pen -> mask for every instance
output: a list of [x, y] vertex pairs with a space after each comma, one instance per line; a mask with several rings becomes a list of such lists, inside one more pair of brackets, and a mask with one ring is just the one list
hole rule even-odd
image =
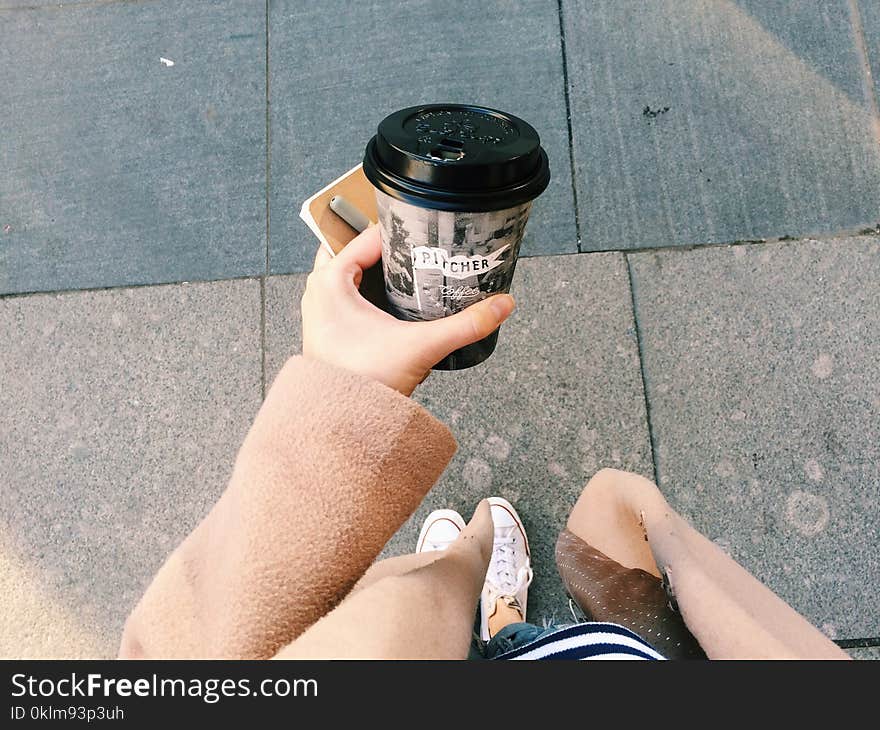
[[340, 217], [354, 229], [359, 233], [366, 229], [370, 223], [369, 219], [359, 210], [341, 196], [337, 195], [331, 198], [329, 205], [330, 209]]

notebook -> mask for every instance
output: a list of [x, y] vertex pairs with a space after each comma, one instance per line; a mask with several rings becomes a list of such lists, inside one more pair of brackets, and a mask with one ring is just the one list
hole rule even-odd
[[307, 199], [302, 205], [300, 216], [331, 254], [335, 255], [358, 234], [355, 230], [330, 208], [330, 200], [336, 196], [341, 196], [373, 223], [377, 223], [375, 189], [365, 176], [361, 163]]
[[[360, 164], [332, 182], [310, 197], [302, 204], [300, 216], [331, 255], [335, 256], [359, 233], [330, 208], [330, 200], [339, 195], [372, 223], [377, 223], [377, 215], [375, 189], [363, 173], [362, 165]], [[386, 311], [390, 311], [385, 289], [381, 262], [364, 272], [360, 289], [361, 294], [374, 305]]]

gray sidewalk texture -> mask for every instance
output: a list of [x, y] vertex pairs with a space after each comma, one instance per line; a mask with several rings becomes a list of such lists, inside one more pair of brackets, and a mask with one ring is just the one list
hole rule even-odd
[[880, 4], [871, 0], [788, 2], [781, 0], [481, 0], [348, 3], [238, 0], [65, 2], [0, 0], [0, 331], [3, 335], [0, 437], [0, 656], [112, 657], [126, 616], [163, 560], [223, 491], [237, 448], [283, 361], [301, 348], [298, 305], [317, 242], [297, 215], [303, 199], [359, 162], [365, 144], [383, 115], [405, 105], [439, 101], [479, 102], [521, 115], [538, 129], [550, 158], [554, 182], [534, 207], [513, 286], [518, 305], [489, 361], [466, 372], [432, 374], [413, 397], [452, 428], [460, 449], [433, 491], [382, 554], [408, 553], [428, 511], [444, 505], [469, 515], [482, 496], [503, 495], [518, 507], [529, 533], [536, 575], [528, 603], [531, 621], [566, 621], [569, 609], [552, 558], [555, 536], [588, 477], [608, 465], [654, 478], [672, 506], [857, 659], [880, 659], [880, 374], [876, 324], [880, 318]]

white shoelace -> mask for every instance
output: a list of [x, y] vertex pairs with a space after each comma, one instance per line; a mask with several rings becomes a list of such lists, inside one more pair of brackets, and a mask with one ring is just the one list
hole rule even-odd
[[498, 584], [487, 578], [490, 600], [494, 600], [501, 596], [507, 596], [515, 598], [518, 592], [532, 583], [533, 571], [528, 564], [515, 571], [516, 565], [516, 552], [514, 546], [517, 540], [513, 533], [519, 530], [515, 524], [510, 527], [496, 532], [494, 540], [490, 571], [497, 580]]

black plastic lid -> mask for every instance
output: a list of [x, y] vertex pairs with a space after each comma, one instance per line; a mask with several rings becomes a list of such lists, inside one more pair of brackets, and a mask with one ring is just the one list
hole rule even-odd
[[363, 167], [366, 177], [379, 189], [393, 197], [418, 206], [439, 210], [480, 212], [504, 209], [533, 200], [545, 190], [550, 180], [549, 161], [535, 129], [526, 122], [510, 114], [483, 107], [455, 104], [434, 104], [407, 108], [389, 115], [379, 125], [377, 133], [367, 145]]

